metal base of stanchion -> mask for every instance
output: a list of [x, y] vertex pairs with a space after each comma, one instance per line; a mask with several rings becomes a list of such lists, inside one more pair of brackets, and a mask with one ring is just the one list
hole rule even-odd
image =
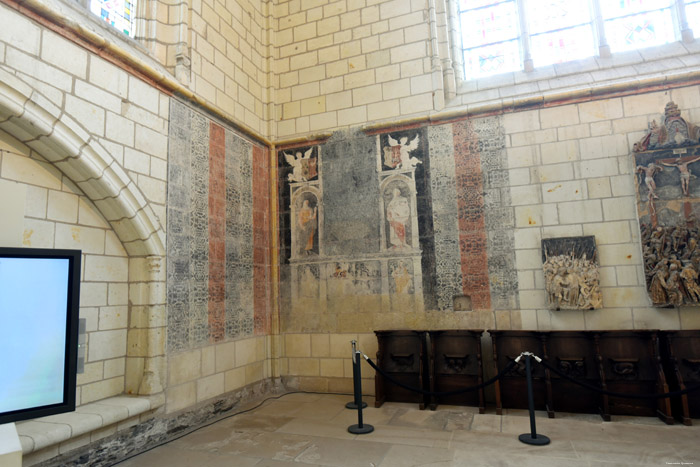
[[374, 431], [374, 427], [373, 426], [368, 424], [364, 424], [361, 428], [358, 423], [349, 427], [348, 428], [348, 432], [349, 432], [353, 434], [366, 434], [370, 433]]
[[[352, 401], [347, 403], [346, 403], [345, 407], [348, 409], [358, 410], [356, 409], [358, 408], [354, 401]], [[362, 409], [367, 408], [367, 403], [363, 401], [362, 404]]]
[[536, 438], [533, 438], [531, 433], [526, 433], [519, 435], [519, 440], [525, 444], [536, 445], [546, 445], [550, 443], [550, 439], [546, 436], [539, 434], [536, 435]]

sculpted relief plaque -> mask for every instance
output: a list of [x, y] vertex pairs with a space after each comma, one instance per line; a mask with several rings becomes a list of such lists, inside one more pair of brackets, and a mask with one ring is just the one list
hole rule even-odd
[[596, 243], [593, 236], [542, 239], [542, 248], [546, 295], [546, 302], [549, 309], [554, 310], [560, 310], [564, 309], [577, 310], [597, 309], [602, 307], [602, 297], [599, 284], [599, 276]]
[[700, 270], [700, 250], [697, 246], [700, 231], [698, 223], [700, 216], [700, 183], [697, 178], [700, 171], [700, 128], [683, 119], [676, 104], [669, 102], [660, 123], [653, 121], [644, 137], [634, 146], [637, 204], [639, 219], [646, 286], [652, 302], [655, 306], [678, 306], [686, 304], [700, 304], [700, 286], [698, 282], [698, 274]]

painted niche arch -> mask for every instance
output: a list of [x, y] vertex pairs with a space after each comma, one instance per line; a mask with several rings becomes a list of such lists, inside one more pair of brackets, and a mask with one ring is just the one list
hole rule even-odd
[[391, 250], [404, 251], [418, 249], [418, 218], [415, 182], [412, 178], [402, 174], [396, 174], [383, 179], [380, 184], [380, 197], [382, 204], [380, 230], [382, 238], [381, 247], [383, 251]]
[[292, 245], [292, 259], [308, 259], [309, 256], [322, 256], [323, 252], [321, 243], [323, 222], [323, 213], [322, 194], [320, 190], [314, 186], [306, 186], [297, 190], [292, 194], [291, 201]]
[[[82, 190], [109, 223], [123, 245], [129, 257], [129, 294], [134, 308], [165, 309], [163, 262], [165, 254], [165, 233], [158, 218], [139, 189], [118, 163], [78, 122], [78, 118], [58, 109], [47, 99], [26, 83], [4, 70], [0, 70], [0, 129], [34, 150], [56, 167]], [[144, 313], [149, 322], [131, 319], [130, 322], [139, 322], [140, 327], [128, 329], [125, 392], [148, 395], [163, 392], [162, 384], [165, 348], [163, 318], [159, 312]]]

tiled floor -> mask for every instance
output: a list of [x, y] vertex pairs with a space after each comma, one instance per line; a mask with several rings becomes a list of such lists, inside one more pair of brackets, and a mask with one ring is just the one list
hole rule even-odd
[[248, 466], [271, 467], [295, 464], [301, 466], [366, 466], [371, 467], [446, 466], [573, 466], [633, 466], [700, 465], [700, 419], [691, 427], [679, 425], [667, 426], [657, 419], [613, 416], [613, 422], [603, 422], [595, 415], [557, 414], [557, 419], [547, 419], [543, 413], [537, 413], [537, 432], [552, 438], [548, 446], [531, 446], [519, 442], [518, 435], [530, 431], [527, 411], [510, 411], [502, 417], [493, 413], [480, 414], [472, 407], [439, 406], [437, 411], [420, 411], [415, 404], [387, 403], [377, 409], [371, 407], [373, 399], [365, 398], [371, 404], [364, 412], [364, 421], [376, 427], [372, 434], [354, 435], [347, 432], [348, 426], [357, 423], [357, 412], [345, 409], [349, 396], [302, 394], [289, 394], [278, 400], [269, 401], [254, 411], [223, 420], [170, 443], [121, 463], [119, 467], [191, 467]]

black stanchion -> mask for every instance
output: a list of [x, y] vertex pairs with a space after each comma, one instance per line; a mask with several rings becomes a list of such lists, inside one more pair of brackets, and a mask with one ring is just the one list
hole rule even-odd
[[[356, 410], [358, 406], [357, 405], [357, 392], [356, 394], [355, 392], [353, 401], [346, 403], [345, 407], [349, 409]], [[356, 351], [356, 341], [352, 341], [352, 347], [353, 357], [354, 359], [354, 354]], [[363, 401], [362, 402], [362, 407], [363, 409], [367, 407], [367, 403]], [[354, 373], [353, 376], [354, 378]]]
[[358, 424], [352, 425], [348, 427], [348, 431], [353, 434], [367, 434], [374, 431], [374, 426], [367, 424], [363, 424], [362, 411], [363, 407], [361, 381], [361, 370], [360, 366], [361, 362], [360, 357], [361, 356], [360, 352], [356, 350], [356, 341], [352, 340], [352, 347], [353, 373], [354, 395], [354, 404], [358, 412]]
[[531, 359], [532, 353], [528, 352], [524, 352], [516, 359], [516, 363], [524, 355], [526, 359], [526, 373], [527, 385], [528, 403], [530, 422], [531, 432], [519, 435], [519, 440], [525, 444], [536, 445], [546, 445], [550, 443], [550, 439], [546, 436], [537, 434], [536, 430], [534, 406], [534, 400], [532, 382]]

